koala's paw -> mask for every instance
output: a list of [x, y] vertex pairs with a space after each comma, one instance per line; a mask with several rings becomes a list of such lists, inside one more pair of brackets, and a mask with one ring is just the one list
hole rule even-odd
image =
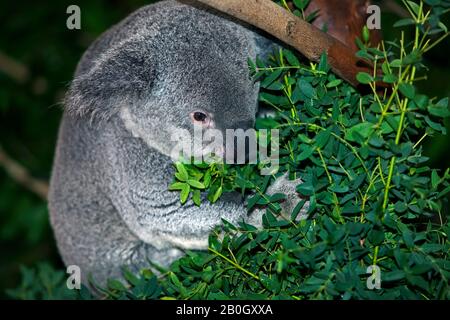
[[[303, 182], [301, 179], [289, 180], [288, 172], [286, 174], [278, 178], [267, 190], [266, 194], [270, 196], [276, 194], [280, 193], [286, 195], [286, 199], [280, 202], [281, 209], [280, 218], [283, 218], [289, 220], [291, 219], [291, 214], [297, 205], [303, 200], [304, 200], [296, 190], [296, 187]], [[266, 212], [265, 208], [256, 208], [250, 215], [247, 222], [257, 227], [262, 227], [262, 215]], [[296, 218], [296, 221], [304, 220], [308, 217], [309, 201], [306, 201]]]
[[[290, 219], [290, 215], [295, 208], [303, 199], [296, 190], [296, 187], [303, 182], [300, 178], [295, 180], [289, 180], [288, 173], [278, 178], [268, 189], [266, 193], [269, 195], [273, 195], [279, 193], [286, 195], [286, 199], [279, 203], [282, 209], [281, 213], [286, 219]], [[309, 202], [306, 202], [298, 215], [296, 219], [297, 221], [302, 220], [307, 218], [307, 214], [309, 207]]]

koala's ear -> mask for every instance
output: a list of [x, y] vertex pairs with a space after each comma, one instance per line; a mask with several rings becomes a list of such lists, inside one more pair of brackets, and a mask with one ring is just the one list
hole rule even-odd
[[144, 92], [150, 89], [154, 78], [155, 70], [151, 63], [151, 49], [145, 41], [135, 41], [126, 42], [110, 49], [96, 58], [95, 62], [89, 64], [93, 67], [79, 75], [73, 80], [65, 98], [65, 109], [69, 114], [78, 116], [89, 115], [103, 119], [107, 119], [117, 112], [121, 106], [134, 101]]

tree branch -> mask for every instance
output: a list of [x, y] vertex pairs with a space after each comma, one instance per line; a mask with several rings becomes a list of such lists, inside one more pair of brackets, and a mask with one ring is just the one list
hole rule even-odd
[[411, 17], [407, 10], [403, 7], [397, 3], [393, 0], [383, 0], [381, 3], [385, 10], [387, 10], [403, 18], [409, 18]]
[[16, 182], [29, 190], [37, 195], [42, 199], [46, 201], [48, 193], [49, 186], [46, 182], [34, 178], [29, 174], [28, 170], [18, 163], [11, 158], [0, 146], [0, 166], [2, 166], [10, 177]]
[[329, 63], [335, 73], [354, 86], [358, 85], [356, 78], [357, 73], [362, 71], [367, 72], [371, 72], [373, 68], [363, 67], [364, 63], [355, 57], [353, 50], [331, 36], [279, 6], [270, 0], [195, 0], [263, 30], [280, 40], [296, 49], [310, 60], [318, 62], [323, 53], [327, 53]]
[[20, 83], [24, 83], [30, 78], [30, 73], [27, 67], [21, 63], [1, 52], [0, 53], [0, 71], [6, 74], [17, 82]]

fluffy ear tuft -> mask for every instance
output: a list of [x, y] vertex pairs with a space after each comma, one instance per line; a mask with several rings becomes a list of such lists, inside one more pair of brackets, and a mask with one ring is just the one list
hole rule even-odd
[[92, 65], [91, 70], [83, 73], [76, 77], [72, 82], [65, 98], [65, 109], [70, 115], [81, 116], [89, 115], [93, 117], [105, 120], [108, 119], [118, 111], [122, 105], [133, 102], [144, 92], [149, 91], [154, 80], [155, 72], [155, 68], [151, 66], [151, 51], [145, 40], [128, 41], [110, 49], [105, 53], [99, 56]]

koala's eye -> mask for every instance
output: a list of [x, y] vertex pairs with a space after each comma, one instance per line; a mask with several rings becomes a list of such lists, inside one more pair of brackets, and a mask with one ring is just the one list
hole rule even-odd
[[193, 116], [194, 118], [194, 120], [201, 122], [205, 121], [207, 119], [207, 115], [205, 113], [199, 112], [195, 112]]
[[200, 111], [196, 111], [196, 112], [191, 113], [191, 117], [194, 122], [203, 123], [201, 124], [205, 124], [207, 123], [209, 119], [209, 115], [205, 112]]

